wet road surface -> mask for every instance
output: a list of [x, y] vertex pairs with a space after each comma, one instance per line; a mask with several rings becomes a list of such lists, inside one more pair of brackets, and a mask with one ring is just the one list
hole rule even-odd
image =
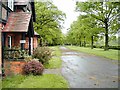
[[62, 71], [61, 71], [63, 76], [64, 76], [66, 80], [68, 80], [70, 87], [71, 88], [118, 88], [118, 61], [116, 60], [110, 60], [105, 58], [99, 57], [92, 55], [87, 54], [80, 52], [73, 51], [64, 47], [59, 48], [62, 50], [62, 57], [61, 57], [63, 61], [62, 66]]

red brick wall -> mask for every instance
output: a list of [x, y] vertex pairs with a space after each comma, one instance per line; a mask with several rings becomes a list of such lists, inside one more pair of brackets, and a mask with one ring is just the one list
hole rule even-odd
[[6, 35], [6, 39], [5, 44], [7, 48], [8, 46], [8, 36], [12, 36], [12, 47], [15, 46], [19, 46], [20, 48], [20, 42], [22, 35], [23, 34], [17, 33], [7, 33]]
[[23, 10], [19, 9], [18, 9], [14, 12], [23, 12]]
[[34, 49], [38, 47], [38, 42], [37, 38], [38, 40], [37, 36], [34, 36], [33, 41], [33, 47]]
[[26, 37], [26, 41], [25, 46], [24, 48], [26, 49], [30, 48], [28, 47], [29, 43], [29, 39], [30, 38]]
[[[22, 37], [22, 33], [7, 33], [6, 35], [6, 39], [5, 44], [7, 48], [8, 46], [8, 36], [12, 36], [12, 47], [15, 46], [19, 46], [20, 48], [20, 41]], [[34, 49], [37, 48], [38, 45], [37, 36], [34, 36], [33, 41], [33, 47]], [[29, 39], [30, 38], [26, 37], [26, 42], [24, 48], [27, 49], [29, 48]]]
[[23, 65], [27, 62], [23, 61], [13, 61], [5, 60], [4, 65], [5, 71], [5, 75], [19, 74], [22, 74], [22, 69]]
[[[37, 36], [34, 36], [33, 39], [33, 47], [34, 49], [38, 47], [38, 43]], [[29, 42], [29, 38], [27, 36], [26, 39], [25, 48], [28, 49], [29, 47], [28, 48]]]

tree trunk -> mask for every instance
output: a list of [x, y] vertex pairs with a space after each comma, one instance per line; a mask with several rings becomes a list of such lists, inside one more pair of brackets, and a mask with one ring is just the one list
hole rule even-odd
[[93, 34], [91, 37], [91, 49], [93, 49], [93, 45], [94, 43], [93, 38]]
[[86, 47], [85, 35], [84, 38], [84, 47]]
[[108, 38], [109, 40], [108, 33], [108, 24], [106, 19], [105, 22], [105, 46], [104, 50], [107, 51], [109, 49], [108, 46]]
[[79, 42], [81, 48], [82, 45], [81, 36], [79, 37], [80, 43]]
[[80, 47], [82, 46], [81, 43], [82, 44], [80, 39]]

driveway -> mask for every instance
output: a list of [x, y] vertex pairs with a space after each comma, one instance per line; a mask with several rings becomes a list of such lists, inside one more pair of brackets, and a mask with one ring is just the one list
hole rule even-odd
[[70, 87], [71, 88], [118, 88], [118, 61], [116, 60], [110, 60], [105, 58], [94, 56], [96, 55], [91, 55], [80, 52], [74, 51], [71, 50], [66, 48], [67, 47], [62, 47], [60, 48], [62, 51], [62, 57], [61, 57], [63, 61], [62, 66], [62, 71], [61, 71], [63, 76], [64, 76], [66, 80], [68, 80]]

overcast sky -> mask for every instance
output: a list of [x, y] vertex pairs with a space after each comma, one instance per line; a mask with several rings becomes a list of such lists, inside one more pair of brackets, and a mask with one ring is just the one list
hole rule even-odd
[[[75, 12], [75, 0], [52, 0], [55, 5], [56, 6], [57, 6], [59, 10], [64, 11], [62, 12], [66, 13], [66, 17], [64, 25], [65, 28], [61, 31], [65, 34], [67, 33], [67, 29], [70, 28], [70, 24], [78, 18], [76, 17], [80, 14], [77, 12]], [[81, 0], [79, 0], [79, 1], [80, 1]], [[84, 0], [82, 0], [82, 1], [83, 1]]]

